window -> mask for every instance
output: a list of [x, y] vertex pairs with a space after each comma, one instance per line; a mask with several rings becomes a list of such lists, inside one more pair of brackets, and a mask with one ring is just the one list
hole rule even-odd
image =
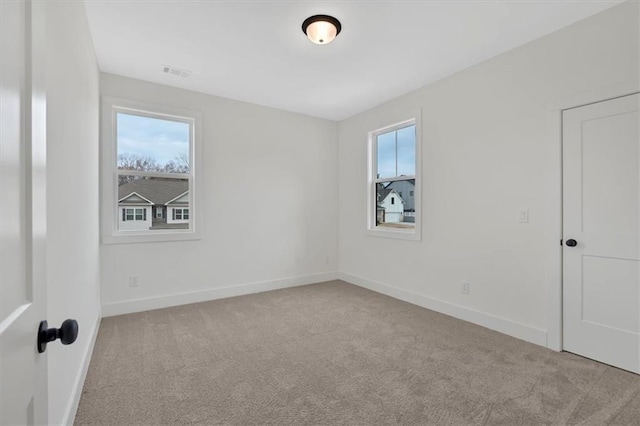
[[122, 210], [123, 214], [122, 215], [123, 221], [141, 221], [146, 220], [146, 209], [142, 208], [123, 208]]
[[173, 220], [188, 220], [189, 218], [189, 209], [186, 209], [176, 208], [174, 209], [173, 210]]
[[[106, 243], [191, 239], [198, 238], [196, 221], [200, 215], [190, 215], [189, 211], [198, 208], [197, 197], [195, 192], [200, 149], [199, 134], [201, 116], [197, 113], [113, 98], [104, 98], [102, 115], [103, 129], [101, 154], [103, 167], [102, 181], [104, 218], [102, 226], [102, 241]], [[181, 207], [165, 215], [163, 209], [171, 203]], [[177, 223], [167, 218], [176, 218]]]
[[[368, 222], [368, 233], [372, 235], [415, 240], [420, 240], [420, 226], [419, 200], [414, 195], [420, 182], [419, 178], [420, 136], [418, 114], [415, 118], [408, 120], [370, 132], [369, 137], [369, 151]], [[411, 194], [403, 198], [402, 194]]]

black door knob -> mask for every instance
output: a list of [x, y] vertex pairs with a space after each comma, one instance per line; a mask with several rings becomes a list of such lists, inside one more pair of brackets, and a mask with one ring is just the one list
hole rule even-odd
[[577, 246], [577, 241], [574, 239], [569, 239], [566, 241], [566, 245], [569, 247], [573, 247]]
[[67, 319], [62, 324], [60, 328], [48, 328], [48, 324], [47, 321], [41, 321], [39, 327], [37, 341], [38, 352], [41, 353], [45, 352], [47, 344], [56, 340], [59, 339], [63, 345], [68, 345], [73, 343], [76, 341], [78, 334], [78, 324], [76, 320], [72, 319]]

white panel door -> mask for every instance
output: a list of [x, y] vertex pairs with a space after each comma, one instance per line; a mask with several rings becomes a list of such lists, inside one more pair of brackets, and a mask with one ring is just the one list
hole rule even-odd
[[36, 345], [39, 322], [46, 317], [44, 255], [46, 231], [45, 169], [46, 163], [45, 137], [46, 137], [44, 82], [43, 74], [44, 2], [24, 1], [1, 1], [0, 2], [0, 85], [0, 289], [0, 421], [2, 425], [47, 424], [47, 361], [45, 355], [38, 353]]
[[640, 132], [640, 95], [636, 94], [565, 111], [563, 117], [563, 342], [565, 350], [640, 374]]

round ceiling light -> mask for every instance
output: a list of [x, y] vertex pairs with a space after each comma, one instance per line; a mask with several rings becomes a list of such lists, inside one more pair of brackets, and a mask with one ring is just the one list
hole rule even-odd
[[334, 17], [326, 15], [314, 15], [305, 20], [302, 25], [302, 30], [313, 43], [318, 44], [328, 44], [341, 32], [341, 23]]

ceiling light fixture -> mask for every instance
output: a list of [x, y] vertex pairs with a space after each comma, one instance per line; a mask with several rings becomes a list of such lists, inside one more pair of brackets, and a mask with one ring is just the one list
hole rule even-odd
[[334, 17], [326, 15], [314, 15], [305, 20], [302, 25], [302, 30], [313, 43], [318, 44], [327, 44], [333, 41], [333, 39], [341, 32], [341, 23]]

